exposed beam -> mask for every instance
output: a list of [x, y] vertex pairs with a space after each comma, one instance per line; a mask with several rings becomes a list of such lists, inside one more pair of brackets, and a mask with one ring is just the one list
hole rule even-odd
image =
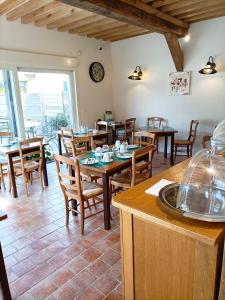
[[164, 12], [169, 12], [169, 13], [174, 10], [179, 9], [183, 9], [184, 12], [186, 8], [187, 7], [191, 6], [193, 7], [200, 2], [205, 2], [208, 0], [179, 0], [181, 1], [173, 2], [170, 4], [164, 6], [160, 9]]
[[52, 2], [30, 13], [26, 14], [26, 15], [21, 17], [21, 23], [23, 24], [27, 24], [31, 22], [33, 22], [51, 13], [56, 11], [61, 5], [62, 4], [55, 1]]
[[100, 38], [106, 34], [112, 33], [120, 31], [120, 30], [128, 27], [130, 25], [126, 24], [125, 24], [117, 22], [113, 25], [112, 24], [109, 28], [99, 31], [101, 32], [97, 31], [87, 35], [89, 36], [87, 37], [91, 37]]
[[[48, 24], [47, 27], [49, 29], [62, 28], [60, 27], [67, 26], [72, 23], [76, 21], [78, 21], [87, 17], [91, 16], [92, 14], [89, 12], [84, 11], [80, 11], [79, 9], [78, 13], [76, 9], [75, 8], [75, 13], [69, 14], [71, 15], [66, 16]], [[62, 31], [64, 31], [63, 29]]]
[[165, 36], [170, 52], [175, 65], [177, 71], [183, 71], [183, 61], [184, 63], [183, 53], [180, 47], [178, 39], [176, 35], [170, 33], [166, 33]]
[[133, 6], [144, 11], [145, 12], [156, 16], [163, 20], [165, 20], [171, 23], [182, 27], [187, 29], [188, 27], [189, 29], [189, 24], [183, 21], [171, 16], [168, 14], [163, 12], [156, 8], [152, 7], [152, 6], [142, 2], [143, 1], [137, 0], [120, 0], [123, 2]]
[[91, 22], [93, 22], [97, 20], [99, 16], [100, 15], [96, 15], [92, 14], [87, 17], [86, 15], [81, 18], [82, 19], [74, 20], [75, 21], [68, 24], [58, 27], [58, 31], [60, 31], [60, 32], [72, 30], [81, 26], [83, 26], [90, 23]]
[[146, 32], [146, 30], [138, 29], [130, 28], [132, 29], [126, 30], [126, 31], [111, 35], [107, 36], [108, 37], [100, 38], [106, 41], [110, 41], [112, 40], [121, 38], [121, 36], [127, 36], [135, 34], [144, 33]]
[[193, 22], [197, 22], [210, 19], [219, 17], [224, 16], [225, 16], [225, 9], [221, 9], [220, 11], [214, 12], [202, 13], [201, 15], [189, 18], [187, 18], [191, 23]]
[[52, 2], [52, 0], [31, 0], [27, 2], [26, 2], [18, 7], [17, 7], [11, 11], [6, 15], [6, 19], [10, 21], [13, 21], [29, 13], [30, 13], [35, 10]]
[[81, 35], [85, 35], [86, 36], [94, 32], [99, 31], [97, 32], [101, 32], [108, 26], [112, 26], [115, 22], [115, 20], [111, 20], [106, 18], [105, 20], [99, 22], [99, 24], [93, 24], [93, 26], [89, 26], [89, 28], [84, 28], [86, 29], [81, 28], [79, 31], [80, 36]]
[[120, 21], [126, 23], [134, 25], [151, 31], [153, 30], [160, 33], [164, 33], [171, 32], [181, 36], [187, 33], [187, 29], [181, 27], [171, 23], [156, 16], [148, 13], [144, 11], [129, 4], [124, 3], [120, 0], [60, 0], [60, 1], [73, 6], [93, 12], [97, 14], [103, 15]]
[[225, 9], [225, 0], [223, 4], [211, 7], [205, 7], [201, 9], [201, 11], [198, 10], [200, 9], [195, 10], [191, 12], [186, 12], [183, 14], [178, 16], [182, 19], [185, 19], [197, 16], [198, 17], [200, 18], [202, 14], [209, 13], [207, 14], [222, 12], [220, 11]]
[[13, 0], [15, 1], [9, 0], [7, 0], [3, 2], [0, 5], [0, 16], [15, 8], [16, 7], [17, 7], [21, 4], [27, 0]]
[[104, 25], [105, 23], [109, 23], [113, 21], [109, 19], [102, 16], [99, 16], [99, 14], [94, 22], [90, 21], [88, 22], [84, 25], [78, 26], [77, 28], [77, 26], [68, 32], [71, 33], [82, 33], [86, 31], [90, 30], [95, 27], [98, 26], [100, 26], [100, 24]]
[[111, 42], [114, 42], [122, 40], [129, 38], [136, 37], [142, 35], [148, 34], [151, 32], [146, 31], [148, 32], [133, 33], [125, 34], [115, 38], [110, 39]]
[[67, 7], [66, 9], [61, 8], [61, 9], [54, 13], [52, 13], [44, 17], [37, 20], [34, 24], [37, 26], [45, 26], [61, 18], [65, 17], [65, 16], [70, 14], [72, 9], [69, 7]]
[[151, 4], [152, 6], [157, 8], [160, 7], [164, 6], [168, 4], [174, 3], [179, 1], [181, 0], [157, 0], [155, 1]]

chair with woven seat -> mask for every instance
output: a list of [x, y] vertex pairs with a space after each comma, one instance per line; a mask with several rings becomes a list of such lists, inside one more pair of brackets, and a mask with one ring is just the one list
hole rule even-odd
[[125, 119], [124, 129], [118, 129], [116, 133], [116, 137], [118, 140], [125, 141], [130, 141], [132, 137], [132, 133], [135, 132], [135, 128], [136, 118], [130, 118], [126, 120]]
[[[155, 145], [155, 138], [156, 140], [155, 134], [145, 131], [138, 131], [132, 133], [132, 144], [136, 144], [140, 146], [145, 147], [151, 145]], [[140, 172], [140, 173], [144, 171], [144, 170], [148, 168], [148, 164], [146, 161], [142, 160], [136, 164], [136, 170]], [[154, 153], [155, 153], [156, 147], [153, 148], [151, 155], [152, 155], [151, 160], [152, 162]], [[152, 174], [152, 168], [150, 168], [150, 177]]]
[[[42, 176], [43, 166], [43, 159], [44, 155], [43, 146], [43, 137], [35, 137], [37, 138], [32, 138], [23, 140], [19, 142], [19, 153], [20, 161], [14, 164], [14, 166], [15, 177], [22, 176], [24, 181], [26, 192], [27, 197], [28, 195], [28, 184], [32, 184], [33, 180], [33, 175], [34, 173], [38, 175], [39, 182], [42, 190], [44, 189], [43, 186], [43, 180]], [[10, 184], [10, 191], [11, 189], [11, 182]]]
[[[97, 214], [103, 211], [103, 209], [97, 210], [93, 213], [85, 216], [85, 210], [93, 207], [103, 202], [102, 198], [98, 198], [103, 192], [102, 186], [96, 183], [91, 182], [82, 180], [80, 170], [79, 161], [73, 158], [73, 159], [60, 155], [54, 155], [57, 171], [59, 183], [64, 196], [65, 205], [66, 211], [66, 225], [70, 224], [69, 223], [69, 213], [73, 212], [76, 214], [80, 213], [81, 219], [81, 234], [84, 235], [84, 220]], [[88, 200], [93, 198], [96, 200], [94, 204], [90, 205]], [[74, 174], [70, 171], [73, 170]]]
[[[137, 150], [132, 153], [132, 163], [131, 172], [124, 172], [120, 174], [114, 176], [110, 179], [111, 193], [118, 189], [125, 189], [125, 190], [130, 188], [141, 182], [145, 181], [146, 179], [151, 177], [152, 161], [152, 157], [153, 157], [152, 153], [155, 149], [155, 145], [151, 145], [147, 146], [142, 149]], [[144, 171], [140, 173], [140, 169], [139, 169], [137, 164], [139, 160], [140, 160], [145, 157], [146, 158], [146, 162], [147, 166]]]
[[[73, 129], [65, 127], [61, 127], [61, 140], [62, 140], [65, 151], [65, 156], [69, 157], [73, 156], [73, 155], [70, 142], [74, 139], [74, 134]], [[85, 147], [84, 147], [77, 145], [76, 146], [76, 151], [77, 153], [81, 153], [81, 152], [85, 151]]]
[[[1, 183], [3, 187], [5, 191], [6, 189], [4, 178], [4, 175], [8, 173], [8, 162], [7, 157], [1, 156], [0, 159], [0, 189], [1, 187]], [[8, 132], [2, 131], [4, 132], [0, 132], [0, 144], [4, 144], [4, 140], [7, 139], [12, 139], [14, 133]]]
[[186, 147], [186, 154], [188, 158], [191, 157], [192, 157], [193, 147], [196, 137], [197, 132], [197, 128], [199, 124], [199, 121], [197, 120], [191, 120], [189, 134], [188, 139], [175, 139], [174, 144], [174, 148], [175, 158], [176, 160], [176, 157], [179, 152], [183, 154]]
[[[98, 130], [103, 130], [107, 132], [108, 132], [109, 128], [108, 130], [108, 122], [104, 121], [103, 121], [99, 119], [95, 123], [95, 129]], [[104, 137], [100, 139], [95, 139], [95, 142], [96, 146], [100, 146], [100, 147], [104, 145], [104, 144], [108, 144], [108, 136], [106, 137]]]

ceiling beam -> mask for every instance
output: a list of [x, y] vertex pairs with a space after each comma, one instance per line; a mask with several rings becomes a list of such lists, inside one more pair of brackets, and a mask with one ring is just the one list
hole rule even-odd
[[182, 36], [187, 33], [187, 29], [184, 28], [171, 23], [171, 22], [164, 20], [152, 14], [146, 12], [141, 9], [126, 3], [124, 3], [120, 0], [59, 0], [62, 2], [83, 9], [108, 17], [118, 20], [122, 22], [144, 28], [144, 29], [161, 33], [165, 33], [169, 32], [174, 33], [180, 36]]
[[0, 16], [15, 8], [16, 7], [17, 7], [24, 2], [26, 1], [24, 0], [19, 0], [15, 1], [9, 0], [7, 0], [1, 3], [0, 4]]
[[179, 43], [178, 39], [176, 35], [170, 33], [166, 33], [165, 36], [167, 43], [168, 46], [173, 60], [175, 65], [176, 69], [178, 72], [183, 71], [183, 67], [184, 59], [182, 50], [179, 44]]

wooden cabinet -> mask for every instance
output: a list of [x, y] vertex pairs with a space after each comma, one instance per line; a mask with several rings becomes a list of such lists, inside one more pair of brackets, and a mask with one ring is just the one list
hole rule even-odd
[[185, 162], [174, 167], [119, 195], [114, 199], [113, 204], [120, 209], [122, 256], [122, 264], [124, 291], [124, 299], [129, 300], [133, 299], [138, 300], [199, 300], [218, 299], [220, 293], [220, 299], [225, 299], [223, 292], [223, 281], [221, 277], [223, 254], [225, 227], [225, 223], [210, 223], [192, 220], [182, 217], [173, 216], [163, 209], [157, 197], [146, 194], [145, 190], [162, 178], [179, 182], [187, 163]]

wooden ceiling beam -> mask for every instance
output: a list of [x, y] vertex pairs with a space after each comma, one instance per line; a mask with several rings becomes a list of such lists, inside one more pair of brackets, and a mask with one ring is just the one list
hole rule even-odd
[[100, 39], [107, 40], [115, 39], [117, 38], [123, 36], [121, 35], [126, 35], [130, 34], [139, 33], [146, 32], [146, 30], [138, 28], [134, 28], [132, 27], [130, 28], [120, 32], [115, 33], [111, 35], [109, 35], [105, 37], [104, 37]]
[[169, 15], [163, 12], [156, 8], [152, 7], [152, 6], [142, 2], [143, 1], [137, 0], [120, 0], [123, 2], [133, 6], [145, 12], [156, 16], [163, 20], [170, 22], [172, 24], [174, 24], [182, 27], [187, 29], [189, 28], [189, 24]]
[[109, 36], [113, 36], [115, 33], [116, 35], [122, 32], [125, 32], [130, 29], [131, 26], [133, 29], [133, 26], [128, 24], [124, 24], [120, 26], [118, 31], [118, 28], [111, 29], [110, 31], [106, 31], [105, 33], [103, 32], [99, 32], [99, 35], [98, 33], [97, 38], [104, 39], [102, 38], [107, 38]]
[[166, 5], [162, 7], [161, 6], [161, 11], [166, 12], [168, 12], [170, 14], [171, 11], [179, 9], [183, 9], [183, 11], [186, 11], [186, 8], [190, 6], [194, 7], [194, 6], [200, 2], [204, 2], [208, 0], [179, 0], [181, 1], [174, 2], [170, 4]]
[[98, 19], [99, 15], [96, 15], [92, 13], [86, 12], [84, 12], [88, 14], [89, 13], [91, 15], [82, 15], [84, 16], [79, 19], [76, 19], [72, 22], [68, 24], [58, 27], [58, 31], [62, 32], [71, 30], [90, 23], [96, 21]]
[[52, 2], [32, 12], [21, 17], [21, 23], [23, 24], [27, 24], [33, 22], [34, 22], [40, 18], [41, 18], [53, 12], [58, 9], [61, 5], [61, 4], [55, 1]]
[[3, 2], [0, 5], [0, 16], [4, 14], [9, 12], [11, 10], [17, 7], [23, 3], [27, 1], [28, 0], [13, 0], [15, 1], [9, 0], [7, 0]]
[[187, 33], [187, 29], [181, 27], [171, 23], [165, 20], [163, 20], [156, 16], [148, 13], [127, 3], [124, 3], [120, 0], [97, 0], [99, 1], [93, 0], [59, 0], [62, 2], [83, 9], [108, 17], [110, 17], [119, 21], [144, 28], [144, 29], [152, 31], [153, 30], [160, 33], [168, 32], [172, 32], [178, 35], [182, 36]]
[[113, 38], [112, 38], [106, 41], [108, 41], [114, 42], [130, 38], [139, 36], [151, 33], [152, 32], [146, 31], [145, 32], [133, 33], [126, 34]]
[[[90, 13], [85, 11], [82, 11], [78, 9], [74, 8], [75, 10], [75, 12], [61, 18], [55, 21], [48, 24], [47, 27], [49, 29], [53, 29], [58, 28], [56, 29], [63, 27], [63, 26], [67, 26], [70, 24], [81, 20], [92, 15], [94, 15]], [[65, 31], [67, 30], [63, 30], [61, 31]], [[77, 11], [78, 10], [80, 11]]]
[[99, 22], [100, 23], [93, 26], [83, 30], [81, 29], [79, 32], [80, 35], [84, 35], [88, 36], [94, 32], [96, 33], [97, 32], [101, 32], [107, 28], [109, 27], [107, 26], [111, 26], [116, 23], [115, 22], [114, 20], [112, 21], [111, 19], [111, 21], [106, 19], [105, 21]]
[[49, 24], [53, 22], [70, 14], [73, 9], [73, 8], [68, 7], [66, 8], [61, 8], [57, 11], [55, 13], [51, 13], [48, 15], [35, 21], [34, 24], [39, 27], [48, 25]]
[[192, 16], [194, 17], [187, 18], [188, 21], [192, 23], [193, 22], [197, 22], [209, 19], [220, 17], [225, 15], [225, 8], [219, 11], [209, 12], [203, 13], [197, 16]]
[[121, 22], [117, 22], [113, 25], [109, 25], [109, 28], [105, 28], [105, 29], [100, 31], [96, 31], [90, 34], [90, 33], [86, 36], [91, 37], [100, 38], [100, 37], [108, 34], [111, 33], [117, 32], [125, 28], [127, 28], [131, 25], [120, 23]]
[[202, 14], [207, 13], [219, 12], [224, 9], [225, 9], [225, 0], [223, 4], [211, 7], [205, 7], [200, 10], [202, 11], [196, 10], [195, 10], [191, 12], [187, 12], [186, 14], [186, 12], [183, 14], [178, 16], [182, 19], [186, 19], [191, 17], [195, 17], [196, 16], [201, 17]]
[[102, 16], [98, 16], [94, 22], [91, 21], [89, 22], [85, 25], [80, 26], [72, 29], [72, 30], [69, 31], [69, 33], [73, 33], [72, 34], [89, 32], [91, 29], [96, 27], [102, 25], [112, 22], [111, 20]]
[[185, 13], [192, 12], [197, 10], [202, 11], [202, 9], [210, 8], [212, 7], [216, 7], [217, 5], [224, 4], [224, 0], [214, 0], [212, 3], [212, 0], [205, 0], [203, 4], [203, 2], [196, 3], [195, 5], [189, 5], [184, 8], [181, 7], [181, 8], [174, 10], [170, 11], [170, 14], [175, 16], [179, 16], [180, 19], [180, 15], [182, 15], [185, 11]]
[[153, 7], [158, 8], [164, 6], [168, 4], [174, 3], [179, 1], [181, 0], [157, 0], [152, 3], [151, 4]]
[[8, 13], [7, 12], [6, 18], [7, 20], [12, 21], [13, 21], [26, 15], [39, 8], [48, 4], [52, 2], [52, 0], [31, 0], [27, 2], [26, 2], [18, 7], [17, 7]]
[[177, 71], [183, 71], [183, 66], [184, 60], [183, 53], [179, 44], [179, 43], [178, 39], [176, 35], [170, 33], [166, 33], [165, 35], [166, 41], [168, 46], [173, 60]]

